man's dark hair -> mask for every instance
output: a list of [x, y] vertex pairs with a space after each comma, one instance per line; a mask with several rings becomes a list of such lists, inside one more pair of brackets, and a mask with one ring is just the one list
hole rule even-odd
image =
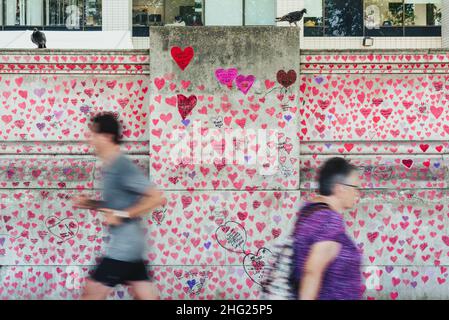
[[336, 157], [330, 159], [324, 163], [319, 172], [319, 193], [324, 196], [328, 196], [332, 195], [332, 191], [335, 184], [344, 182], [347, 177], [354, 171], [358, 169], [346, 160], [342, 158]]
[[113, 140], [115, 144], [121, 144], [120, 137], [121, 133], [120, 132], [120, 125], [118, 121], [115, 116], [111, 113], [102, 113], [96, 115], [92, 118], [92, 122], [94, 127], [95, 132], [101, 134], [109, 134], [113, 135]]

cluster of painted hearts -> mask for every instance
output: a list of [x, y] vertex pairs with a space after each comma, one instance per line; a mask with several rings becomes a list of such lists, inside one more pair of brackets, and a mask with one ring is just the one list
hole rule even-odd
[[341, 63], [407, 63], [407, 64], [416, 62], [423, 63], [434, 63], [449, 62], [449, 54], [440, 53], [438, 54], [395, 54], [391, 55], [387, 54], [374, 54], [352, 55], [339, 54], [333, 55], [305, 55], [301, 57], [301, 62], [316, 63], [330, 63], [334, 62]]
[[[237, 221], [245, 230], [247, 237], [245, 241], [245, 250], [257, 253], [260, 248], [269, 247], [273, 241], [286, 235], [299, 205], [298, 192], [228, 192], [218, 193], [196, 192], [165, 192], [168, 200], [166, 207], [152, 212], [144, 224], [148, 237], [148, 250], [147, 257], [149, 265], [242, 265], [244, 257], [236, 253], [231, 253], [220, 245], [216, 230], [226, 221]], [[101, 254], [106, 238], [100, 215], [94, 212], [74, 209], [70, 198], [76, 191], [40, 191], [28, 190], [26, 191], [3, 192], [0, 196], [0, 203], [2, 214], [0, 221], [0, 244], [6, 264], [14, 264], [18, 262], [30, 264], [91, 264], [97, 256]]]
[[[359, 170], [359, 176], [361, 180], [363, 188], [371, 189], [372, 188], [390, 188], [394, 189], [399, 188], [407, 188], [411, 189], [426, 188], [447, 188], [447, 161], [446, 157], [436, 156], [409, 156], [401, 157], [386, 155], [363, 155], [357, 156], [355, 155], [348, 158]], [[316, 186], [318, 168], [323, 164], [325, 160], [329, 159], [332, 155], [323, 156], [316, 154], [312, 155], [302, 156], [300, 167], [301, 167], [301, 187], [306, 189], [315, 188]]]
[[34, 74], [53, 74], [57, 73], [72, 74], [144, 74], [148, 73], [149, 65], [148, 67], [149, 55], [103, 55], [92, 52], [88, 55], [67, 55], [57, 54], [47, 55], [43, 54], [27, 55], [0, 55], [0, 73], [9, 74], [14, 73], [19, 74], [24, 72]]
[[[206, 88], [203, 84], [191, 89], [191, 82], [187, 80], [177, 80], [174, 73], [154, 78], [155, 89], [150, 106], [151, 174], [157, 184], [166, 189], [238, 189], [255, 190], [259, 188], [265, 189], [276, 186], [287, 189], [295, 189], [298, 184], [298, 144], [296, 139], [298, 110], [296, 93], [285, 90], [296, 82], [296, 72], [280, 70], [276, 76], [279, 88], [275, 82], [267, 79], [264, 83], [266, 95], [251, 94], [251, 90], [256, 80], [254, 76], [241, 75], [236, 68], [225, 69], [219, 68], [215, 70], [216, 81], [232, 90], [219, 97], [202, 94]], [[237, 163], [228, 163], [224, 162], [224, 141], [222, 128], [231, 129], [238, 133], [238, 139], [247, 136], [254, 141], [257, 134], [257, 129], [275, 129], [281, 131], [279, 136], [284, 146], [279, 158], [269, 160], [267, 164], [279, 160], [281, 167], [286, 168], [283, 172], [278, 168], [275, 174], [264, 176], [260, 175], [254, 156], [247, 154], [243, 162]], [[172, 157], [172, 151], [180, 146], [184, 154], [190, 155], [191, 145], [175, 136], [176, 129], [186, 131], [200, 121], [202, 127], [201, 134], [202, 140], [199, 144], [203, 149], [210, 146], [221, 156], [208, 162], [186, 161]], [[182, 71], [194, 60], [194, 50], [190, 47], [183, 49], [174, 46], [171, 51], [172, 57]], [[188, 97], [178, 92], [187, 91], [192, 89], [199, 93]], [[235, 82], [238, 92], [232, 91]], [[255, 145], [254, 149], [261, 147]]]
[[[365, 191], [361, 193], [361, 200], [356, 207], [345, 215], [347, 231], [354, 239], [364, 256], [364, 264], [366, 268], [363, 273], [365, 297], [369, 299], [416, 299], [430, 297], [437, 299], [446, 296], [444, 291], [449, 273], [445, 267], [449, 258], [449, 238], [444, 231], [447, 227], [449, 219], [448, 206], [445, 200], [448, 195], [446, 191], [436, 190], [416, 190], [411, 189], [402, 191]], [[304, 192], [300, 195], [305, 200], [317, 195], [312, 192]]]
[[415, 142], [411, 141], [400, 141], [398, 142], [392, 141], [352, 142], [336, 141], [334, 142], [305, 142], [301, 143], [300, 150], [300, 155], [315, 155], [317, 152], [322, 155], [325, 154], [372, 154], [376, 153], [393, 154], [408, 154], [412, 155], [439, 154], [444, 155], [449, 147], [449, 143], [444, 141]]
[[[235, 267], [219, 267], [207, 272], [207, 276], [199, 276], [190, 270], [182, 277], [179, 268], [168, 273], [163, 267], [153, 274], [164, 298], [185, 297], [201, 299], [213, 295], [217, 298], [257, 297], [259, 293], [258, 278], [261, 272], [254, 269], [254, 259], [261, 259], [260, 265], [262, 269], [265, 263], [263, 252], [259, 249], [286, 235], [299, 202], [298, 193], [278, 192], [260, 192], [254, 193], [228, 192], [211, 194], [207, 193], [167, 193], [168, 201], [164, 209], [153, 212], [146, 223], [150, 250], [147, 255], [147, 263], [152, 266], [162, 265], [201, 265], [202, 270], [209, 265], [235, 265]], [[68, 278], [61, 279], [61, 272], [65, 267], [52, 268], [45, 272], [34, 274], [32, 265], [92, 265], [101, 254], [104, 244], [107, 239], [99, 215], [94, 212], [75, 211], [69, 201], [74, 192], [46, 191], [36, 191], [28, 190], [2, 194], [0, 204], [3, 215], [0, 224], [0, 260], [4, 265], [29, 264], [12, 275], [4, 276], [0, 290], [4, 294], [35, 297], [44, 294], [48, 297], [57, 295], [66, 298], [76, 298], [78, 293], [65, 287]], [[214, 237], [214, 231], [227, 219], [238, 221], [247, 233], [245, 247], [256, 253], [245, 257], [234, 253], [230, 253], [221, 246], [218, 238]], [[226, 285], [217, 286], [217, 274], [226, 273], [231, 270], [230, 278], [226, 281]], [[45, 287], [38, 279], [45, 277]], [[224, 281], [223, 276], [219, 276], [220, 281]]]
[[444, 73], [449, 65], [449, 63], [439, 64], [435, 63], [433, 64], [362, 64], [358, 63], [350, 64], [310, 64], [306, 63], [306, 64], [301, 65], [301, 73], [304, 74], [323, 73], [324, 72], [330, 74], [407, 74], [413, 74], [420, 73], [433, 74]]
[[[365, 264], [374, 266], [380, 265], [435, 266], [446, 265], [448, 261], [449, 239], [444, 232], [449, 218], [447, 204], [444, 200], [447, 195], [446, 191], [429, 190], [419, 191], [409, 190], [411, 191], [367, 191], [362, 193], [360, 203], [346, 217], [347, 230], [355, 240], [360, 248], [364, 253]], [[304, 197], [312, 196], [313, 194], [306, 193]]]
[[444, 140], [449, 133], [447, 105], [449, 98], [449, 77], [442, 75], [390, 76], [368, 75], [360, 76], [347, 74], [345, 75], [317, 75], [303, 76], [300, 88], [301, 95], [300, 100], [304, 107], [301, 111], [301, 140], [307, 141], [326, 140], [363, 140], [367, 141], [378, 140]]
[[65, 265], [78, 264], [92, 264], [101, 253], [104, 242], [104, 230], [100, 214], [93, 212], [75, 210], [70, 199], [74, 192], [22, 190], [13, 192], [2, 192], [0, 196], [0, 206], [2, 213], [0, 224], [0, 248], [3, 252], [1, 261], [6, 265], [27, 264], [31, 265], [36, 264]]
[[[83, 141], [70, 142], [52, 141], [49, 142], [45, 141], [40, 141], [30, 142], [24, 141], [20, 143], [12, 142], [6, 142], [0, 143], [0, 153], [5, 154], [18, 154], [22, 153], [45, 154], [71, 154], [80, 155], [93, 154], [94, 150], [87, 142]], [[149, 154], [149, 141], [129, 141], [122, 143], [121, 147], [127, 152], [135, 154]]]
[[[257, 299], [261, 296], [259, 287], [248, 279], [245, 282], [245, 274], [242, 268], [236, 267], [212, 267], [202, 268], [154, 267], [150, 274], [154, 276], [161, 298], [166, 300], [181, 299], [209, 300], [218, 299], [240, 300], [245, 299]], [[30, 299], [79, 299], [86, 276], [91, 268], [87, 267], [3, 267], [0, 271], [0, 278], [2, 282], [0, 289], [0, 299], [4, 300], [14, 298], [32, 300]], [[367, 299], [444, 299], [446, 295], [447, 277], [447, 267], [417, 267], [413, 266], [397, 267], [388, 265], [377, 268], [367, 267], [361, 272], [366, 283], [363, 290]], [[119, 285], [107, 299], [123, 300], [132, 299], [128, 288]]]
[[[102, 170], [101, 163], [95, 157], [77, 156], [71, 156], [71, 159], [64, 156], [59, 156], [50, 158], [47, 156], [32, 158], [25, 156], [17, 156], [12, 159], [10, 155], [0, 158], [0, 177], [2, 177], [0, 184], [0, 188], [57, 188], [61, 189], [66, 188], [89, 189], [101, 187], [101, 180]], [[140, 168], [144, 173], [148, 173], [148, 157], [144, 156], [135, 156], [131, 158]]]
[[[18, 77], [7, 76], [1, 79], [5, 103], [0, 114], [1, 136], [13, 140], [20, 138], [65, 140], [64, 129], [69, 128], [67, 140], [83, 137], [73, 135], [84, 130], [85, 119], [92, 109], [101, 104], [124, 116], [128, 139], [151, 139], [151, 169], [155, 174], [157, 182], [166, 188], [198, 188], [211, 186], [185, 180], [209, 180], [212, 168], [221, 173], [214, 176], [211, 187], [227, 187], [224, 182], [237, 189], [249, 188], [247, 192], [167, 192], [168, 202], [166, 207], [151, 214], [146, 222], [149, 248], [146, 261], [151, 265], [167, 265], [154, 268], [154, 275], [163, 298], [188, 298], [209, 299], [216, 298], [249, 299], [259, 297], [259, 288], [243, 255], [224, 249], [228, 246], [216, 231], [226, 220], [238, 222], [246, 232], [245, 248], [253, 252], [254, 258], [260, 258], [260, 250], [286, 235], [300, 200], [295, 192], [260, 192], [252, 188], [255, 180], [241, 181], [242, 176], [256, 175], [245, 166], [226, 169], [217, 163], [209, 167], [185, 166], [163, 176], [164, 150], [172, 149], [170, 133], [177, 128], [189, 126], [194, 119], [205, 120], [213, 129], [221, 116], [223, 124], [243, 129], [251, 126], [296, 128], [297, 111], [301, 113], [301, 138], [306, 141], [333, 140], [346, 142], [307, 144], [310, 152], [301, 162], [301, 187], [306, 190], [314, 187], [316, 169], [326, 157], [319, 156], [323, 150], [334, 148], [340, 153], [363, 152], [367, 149], [348, 140], [442, 140], [446, 137], [448, 77], [440, 75], [393, 76], [307, 75], [301, 78], [300, 99], [305, 109], [298, 110], [294, 107], [296, 95], [285, 97], [280, 93], [262, 98], [252, 94], [248, 85], [238, 89], [249, 89], [242, 97], [236, 99], [232, 92], [219, 98], [202, 95], [180, 98], [175, 92], [190, 89], [190, 81], [176, 81], [173, 74], [154, 79], [158, 91], [168, 88], [174, 96], [164, 97], [156, 93], [151, 102], [150, 135], [146, 136], [145, 96], [148, 90], [143, 83], [146, 78], [118, 80], [115, 84], [106, 77], [70, 79], [57, 77], [42, 77], [40, 89]], [[446, 163], [440, 156], [425, 156], [425, 152], [440, 153], [444, 151], [445, 142], [437, 143], [423, 142], [407, 147], [377, 142], [371, 146], [373, 154], [383, 148], [392, 153], [402, 150], [418, 150], [424, 156], [361, 156], [351, 160], [360, 167], [364, 188], [388, 188], [383, 191], [367, 191], [362, 194], [362, 201], [347, 217], [347, 228], [365, 255], [365, 264], [377, 268], [364, 270], [363, 276], [367, 282], [364, 288], [368, 299], [381, 298], [394, 299], [416, 297], [445, 297], [448, 273], [449, 239], [444, 232], [448, 223], [447, 192], [439, 190], [422, 190], [418, 188], [446, 188]], [[95, 213], [72, 210], [69, 191], [4, 191], [0, 197], [0, 261], [5, 264], [88, 265], [94, 263], [107, 240], [100, 218]], [[67, 274], [60, 266], [45, 270], [30, 266], [3, 268], [0, 296], [78, 298], [79, 291], [67, 288]], [[10, 160], [0, 168], [5, 178], [24, 180], [34, 177], [68, 183], [72, 179], [83, 180], [91, 167], [84, 165], [78, 167], [72, 162], [67, 167], [30, 161], [11, 167]], [[404, 56], [394, 57], [361, 56], [353, 59], [368, 62], [384, 60], [391, 62], [413, 59], [441, 60], [443, 56]], [[232, 71], [222, 69], [216, 79], [228, 87], [236, 81]], [[285, 162], [294, 168], [299, 160], [291, 156], [298, 148], [294, 142], [285, 140], [284, 146], [293, 143], [292, 149], [287, 148]], [[175, 59], [183, 71], [190, 64], [189, 50], [181, 50], [180, 59]], [[284, 71], [277, 78], [279, 84], [286, 89], [294, 76]], [[297, 187], [297, 179], [288, 184], [283, 176], [281, 188]], [[115, 298], [126, 298], [128, 294], [120, 287], [115, 294]], [[264, 82], [266, 92], [275, 87], [275, 82], [268, 80]], [[169, 266], [197, 264], [199, 270]], [[289, 100], [293, 106], [288, 113], [280, 106]], [[27, 128], [27, 123], [45, 123], [41, 128]], [[109, 100], [101, 98], [108, 92], [116, 95]], [[29, 114], [29, 120], [25, 123], [14, 123]], [[53, 102], [51, 110], [37, 108]], [[56, 127], [60, 119], [66, 119], [61, 128]], [[87, 108], [86, 101], [98, 101]], [[313, 195], [304, 192], [301, 197], [308, 198]], [[201, 93], [204, 85], [194, 89]], [[411, 190], [395, 191], [391, 187]], [[86, 267], [81, 269], [84, 275], [89, 271]], [[372, 277], [379, 278], [370, 286]], [[188, 169], [179, 176], [179, 169]], [[207, 268], [211, 264], [223, 266]]]
[[398, 54], [396, 55], [370, 54], [364, 55], [307, 55], [301, 57], [301, 74], [308, 74], [316, 73], [339, 74], [413, 74], [417, 73], [420, 74], [445, 73], [449, 64], [449, 55], [443, 54], [431, 55], [425, 54], [408, 55]]
[[59, 76], [14, 76], [6, 75], [0, 77], [0, 95], [2, 99], [2, 106], [0, 112], [0, 136], [5, 140], [50, 140], [63, 141], [84, 140], [90, 118], [93, 113], [104, 111], [111, 111], [116, 113], [120, 116], [123, 129], [123, 139], [128, 140], [148, 140], [147, 128], [148, 124], [147, 95], [149, 87], [145, 85], [146, 76], [135, 76], [123, 77], [117, 80], [106, 76], [90, 77], [84, 76], [77, 77]]
[[[150, 273], [156, 282], [161, 298], [166, 300], [179, 299], [194, 299], [198, 300], [229, 299], [235, 300], [244, 299], [256, 299], [260, 297], [260, 287], [249, 279], [241, 267], [214, 267], [154, 267]], [[84, 280], [90, 271], [91, 267], [42, 267], [31, 266], [27, 267], [8, 267], [0, 269], [0, 278], [2, 282], [0, 289], [0, 299], [11, 299], [11, 297], [17, 297], [21, 299], [79, 299]], [[107, 299], [131, 299], [129, 289], [119, 285]]]
[[26, 72], [28, 73], [49, 74], [61, 73], [66, 74], [75, 74], [79, 73], [84, 74], [141, 74], [148, 73], [148, 65], [139, 65], [126, 64], [122, 65], [116, 64], [8, 64], [10, 65], [0, 64], [0, 73], [8, 74], [15, 73], [20, 74]]
[[97, 54], [92, 51], [89, 55], [77, 55], [75, 54], [71, 55], [57, 54], [57, 53], [49, 55], [45, 54], [23, 55], [24, 54], [19, 55], [9, 54], [0, 55], [0, 61], [4, 63], [11, 64], [24, 63], [22, 64], [35, 63], [120, 63], [149, 63], [149, 55], [125, 55], [117, 54], [109, 55]]

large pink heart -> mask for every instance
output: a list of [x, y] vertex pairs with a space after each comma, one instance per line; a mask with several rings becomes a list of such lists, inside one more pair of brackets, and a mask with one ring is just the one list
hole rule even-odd
[[242, 75], [240, 75], [236, 78], [236, 82], [238, 89], [246, 95], [253, 85], [256, 79], [254, 75], [250, 75], [246, 76]]
[[215, 75], [219, 82], [224, 85], [229, 86], [227, 87], [232, 88], [232, 84], [238, 74], [238, 70], [236, 68], [224, 69], [220, 69], [222, 68], [215, 70]]

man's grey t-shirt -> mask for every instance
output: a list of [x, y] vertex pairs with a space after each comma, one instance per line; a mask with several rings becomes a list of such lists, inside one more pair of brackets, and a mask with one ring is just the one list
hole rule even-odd
[[[144, 174], [133, 162], [121, 153], [112, 163], [103, 168], [103, 199], [105, 208], [117, 210], [124, 210], [133, 206], [137, 203], [148, 188], [153, 186], [152, 182]], [[145, 247], [145, 238], [142, 226], [140, 224], [140, 218], [124, 219], [123, 223], [119, 225], [109, 227], [110, 241], [107, 246], [105, 256], [108, 258], [121, 261], [132, 262], [142, 260]]]

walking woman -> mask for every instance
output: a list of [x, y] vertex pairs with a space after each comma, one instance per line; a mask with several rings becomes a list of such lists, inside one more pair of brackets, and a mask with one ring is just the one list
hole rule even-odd
[[332, 158], [325, 163], [319, 173], [319, 195], [305, 204], [301, 210], [294, 229], [293, 262], [293, 272], [292, 277], [294, 293], [302, 300], [359, 300], [362, 296], [361, 255], [356, 245], [346, 232], [343, 212], [354, 207], [359, 198], [359, 190], [360, 184], [357, 169], [343, 158]]

